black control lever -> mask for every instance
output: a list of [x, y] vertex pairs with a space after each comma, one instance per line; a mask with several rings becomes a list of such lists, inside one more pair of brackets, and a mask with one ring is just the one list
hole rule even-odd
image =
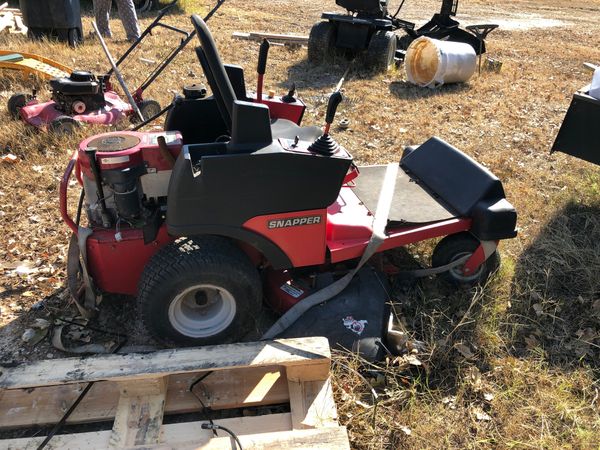
[[295, 94], [296, 92], [296, 86], [294, 82], [286, 95], [282, 97], [282, 101], [285, 103], [292, 103], [296, 102]]
[[343, 97], [340, 91], [336, 91], [329, 97], [325, 119], [326, 123], [324, 130], [324, 134], [329, 134], [331, 124], [333, 123], [338, 106], [343, 101]]
[[260, 45], [258, 61], [257, 68], [257, 75], [258, 73], [257, 82], [257, 101], [260, 102], [262, 101], [263, 84], [264, 75], [266, 71], [266, 66], [269, 49], [270, 45], [267, 39], [264, 39]]

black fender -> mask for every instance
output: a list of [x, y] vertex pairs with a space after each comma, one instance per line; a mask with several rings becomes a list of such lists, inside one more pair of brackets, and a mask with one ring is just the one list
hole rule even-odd
[[[268, 260], [274, 269], [285, 269], [294, 267], [289, 257], [282, 249], [270, 240], [253, 231], [238, 227], [218, 226], [204, 225], [206, 226], [194, 226], [194, 235], [189, 235], [190, 238], [201, 235], [217, 235], [237, 240], [252, 246], [264, 255]], [[168, 234], [175, 235], [180, 235], [180, 233], [172, 234], [170, 229]]]

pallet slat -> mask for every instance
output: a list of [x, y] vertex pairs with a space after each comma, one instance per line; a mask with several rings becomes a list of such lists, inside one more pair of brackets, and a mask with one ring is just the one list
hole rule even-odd
[[[238, 369], [215, 372], [197, 385], [195, 392], [206, 406], [214, 410], [286, 403], [289, 401], [287, 383], [282, 369], [274, 366], [264, 368]], [[0, 429], [23, 427], [24, 426], [53, 424], [60, 420], [68, 405], [72, 404], [86, 385], [86, 382], [66, 385], [41, 387], [33, 389], [23, 389], [0, 391], [0, 403], [4, 392], [6, 407], [0, 409]], [[115, 417], [119, 396], [118, 384], [109, 380], [95, 383], [80, 405], [68, 419], [67, 424], [108, 421]], [[199, 377], [199, 373], [173, 375], [169, 377], [165, 410], [167, 414], [196, 412], [201, 406], [198, 400], [189, 390], [192, 383]]]
[[109, 379], [116, 381], [131, 379], [153, 378], [158, 374], [185, 373], [207, 370], [220, 370], [243, 367], [261, 367], [274, 365], [289, 366], [300, 365], [307, 366], [328, 364], [330, 353], [327, 338], [287, 339], [194, 348], [188, 348], [156, 351], [151, 354], [98, 355], [93, 358], [68, 358], [60, 360], [39, 361], [8, 369], [0, 375], [0, 389], [15, 389], [104, 380]]

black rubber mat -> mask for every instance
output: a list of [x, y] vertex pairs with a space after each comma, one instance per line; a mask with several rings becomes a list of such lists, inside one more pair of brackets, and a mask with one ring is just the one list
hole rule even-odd
[[[456, 217], [454, 213], [440, 201], [414, 181], [399, 167], [390, 213], [388, 219], [388, 226], [413, 225], [431, 223], [449, 219]], [[375, 213], [386, 170], [386, 165], [372, 166], [359, 167], [360, 174], [356, 180], [356, 186], [352, 190], [371, 212]]]

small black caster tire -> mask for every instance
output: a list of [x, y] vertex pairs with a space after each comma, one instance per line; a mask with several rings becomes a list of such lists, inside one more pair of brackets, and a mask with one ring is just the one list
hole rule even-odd
[[[480, 246], [480, 241], [471, 234], [467, 232], [462, 232], [444, 237], [437, 245], [434, 250], [432, 256], [432, 267], [437, 267], [446, 265], [460, 258], [473, 253]], [[462, 264], [450, 270], [441, 274], [440, 277], [451, 284], [468, 287], [478, 285], [484, 285], [488, 278], [500, 267], [500, 257], [497, 250], [477, 269], [475, 273], [468, 275], [462, 274]]]

